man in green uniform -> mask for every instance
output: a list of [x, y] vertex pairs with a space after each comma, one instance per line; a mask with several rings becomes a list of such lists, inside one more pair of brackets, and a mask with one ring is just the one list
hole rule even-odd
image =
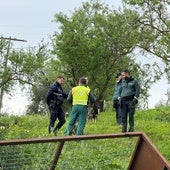
[[122, 120], [122, 132], [127, 132], [127, 120], [129, 114], [129, 132], [133, 132], [134, 130], [134, 121], [135, 107], [138, 102], [138, 98], [140, 93], [140, 86], [137, 80], [131, 77], [130, 72], [128, 70], [124, 70], [122, 73], [122, 75], [123, 81], [122, 79], [121, 87], [119, 91], [119, 101], [121, 106]]
[[72, 130], [76, 121], [77, 120], [78, 120], [78, 124], [76, 132], [76, 135], [83, 135], [83, 133], [85, 126], [87, 118], [88, 112], [88, 105], [87, 107], [88, 101], [89, 101], [93, 103], [95, 102], [95, 99], [93, 95], [88, 87], [86, 87], [87, 85], [87, 80], [84, 78], [80, 78], [79, 83], [79, 85], [75, 87], [73, 87], [69, 93], [67, 100], [72, 102], [72, 110], [70, 115], [70, 119], [67, 127], [64, 133], [66, 134], [64, 135], [71, 135]]
[[119, 126], [122, 122], [121, 118], [122, 116], [121, 115], [121, 111], [118, 99], [119, 95], [119, 89], [121, 86], [122, 79], [121, 74], [122, 73], [117, 73], [116, 78], [116, 83], [114, 87], [113, 103], [113, 108], [115, 109], [116, 115], [116, 121], [118, 125], [119, 123]]

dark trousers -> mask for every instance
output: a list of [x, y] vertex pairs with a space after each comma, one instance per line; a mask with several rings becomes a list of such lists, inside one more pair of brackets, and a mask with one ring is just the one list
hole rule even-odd
[[129, 130], [130, 132], [134, 131], [134, 120], [135, 106], [135, 102], [134, 104], [133, 100], [123, 100], [122, 98], [121, 105], [122, 121], [122, 132], [126, 132], [127, 131], [127, 127], [128, 115], [129, 117], [129, 127], [130, 125]]
[[50, 121], [49, 125], [50, 127], [54, 127], [55, 123], [55, 122], [57, 119], [57, 117], [59, 121], [55, 127], [54, 130], [60, 129], [64, 124], [66, 122], [65, 117], [65, 115], [60, 105], [51, 105], [49, 106], [50, 114]]
[[121, 111], [120, 104], [118, 100], [114, 100], [113, 103], [113, 108], [115, 109], [116, 115], [116, 122], [119, 124], [123, 123], [122, 122], [122, 118]]
[[116, 120], [117, 124], [121, 124], [122, 123], [122, 119], [121, 110], [120, 106], [117, 108], [115, 108], [116, 116]]

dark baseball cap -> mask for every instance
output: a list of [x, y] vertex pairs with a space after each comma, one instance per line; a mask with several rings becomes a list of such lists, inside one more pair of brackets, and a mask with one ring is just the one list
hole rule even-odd
[[120, 75], [121, 77], [121, 73], [117, 73], [116, 76], [117, 79]]

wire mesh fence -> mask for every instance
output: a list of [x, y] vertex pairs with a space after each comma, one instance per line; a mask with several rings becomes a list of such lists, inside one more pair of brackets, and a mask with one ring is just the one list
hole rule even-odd
[[133, 138], [131, 139], [127, 138], [125, 139], [121, 138], [121, 139], [116, 138], [114, 139], [108, 139], [92, 140], [88, 141], [70, 142], [66, 142], [62, 151], [61, 159], [59, 159], [58, 166], [57, 164], [58, 169], [63, 169], [65, 168], [69, 170], [114, 170], [112, 169], [119, 170], [127, 170], [129, 162], [134, 150], [137, 138]]
[[45, 143], [41, 144], [29, 144], [21, 145], [1, 146], [0, 149], [0, 170], [31, 170], [29, 169], [36, 170], [45, 170], [49, 169], [51, 162], [51, 161], [54, 156], [54, 151], [56, 148], [56, 144], [54, 143]]
[[[71, 170], [111, 170], [115, 169], [116, 170], [126, 170], [128, 166], [136, 144], [138, 137], [124, 138], [115, 138], [103, 139], [83, 140], [79, 140], [65, 141], [64, 145], [62, 149], [61, 154], [57, 163], [56, 170], [64, 170], [62, 169]], [[49, 170], [53, 161], [58, 148], [59, 141], [54, 141], [56, 142], [31, 143], [19, 145], [6, 145], [0, 146], [0, 170]]]
[[27, 139], [14, 140], [4, 141], [0, 141], [0, 170], [57, 170], [114, 170], [152, 170], [150, 169], [158, 170], [162, 169], [166, 170], [170, 170], [170, 165], [147, 137], [144, 133], [136, 132], [134, 133], [106, 134], [100, 135], [86, 135], [78, 136], [56, 137], [49, 138]]

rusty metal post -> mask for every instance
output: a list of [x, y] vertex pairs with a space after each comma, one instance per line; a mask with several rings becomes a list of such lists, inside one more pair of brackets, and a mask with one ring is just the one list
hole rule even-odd
[[50, 170], [55, 170], [55, 168], [56, 166], [60, 155], [64, 144], [64, 141], [60, 141], [62, 142], [59, 142], [58, 147], [55, 154], [54, 159], [51, 165]]
[[157, 149], [154, 145], [147, 137], [143, 132], [142, 134], [138, 140], [136, 147], [132, 156], [131, 159], [128, 169], [129, 170], [170, 170], [170, 166], [169, 164], [159, 151]]

